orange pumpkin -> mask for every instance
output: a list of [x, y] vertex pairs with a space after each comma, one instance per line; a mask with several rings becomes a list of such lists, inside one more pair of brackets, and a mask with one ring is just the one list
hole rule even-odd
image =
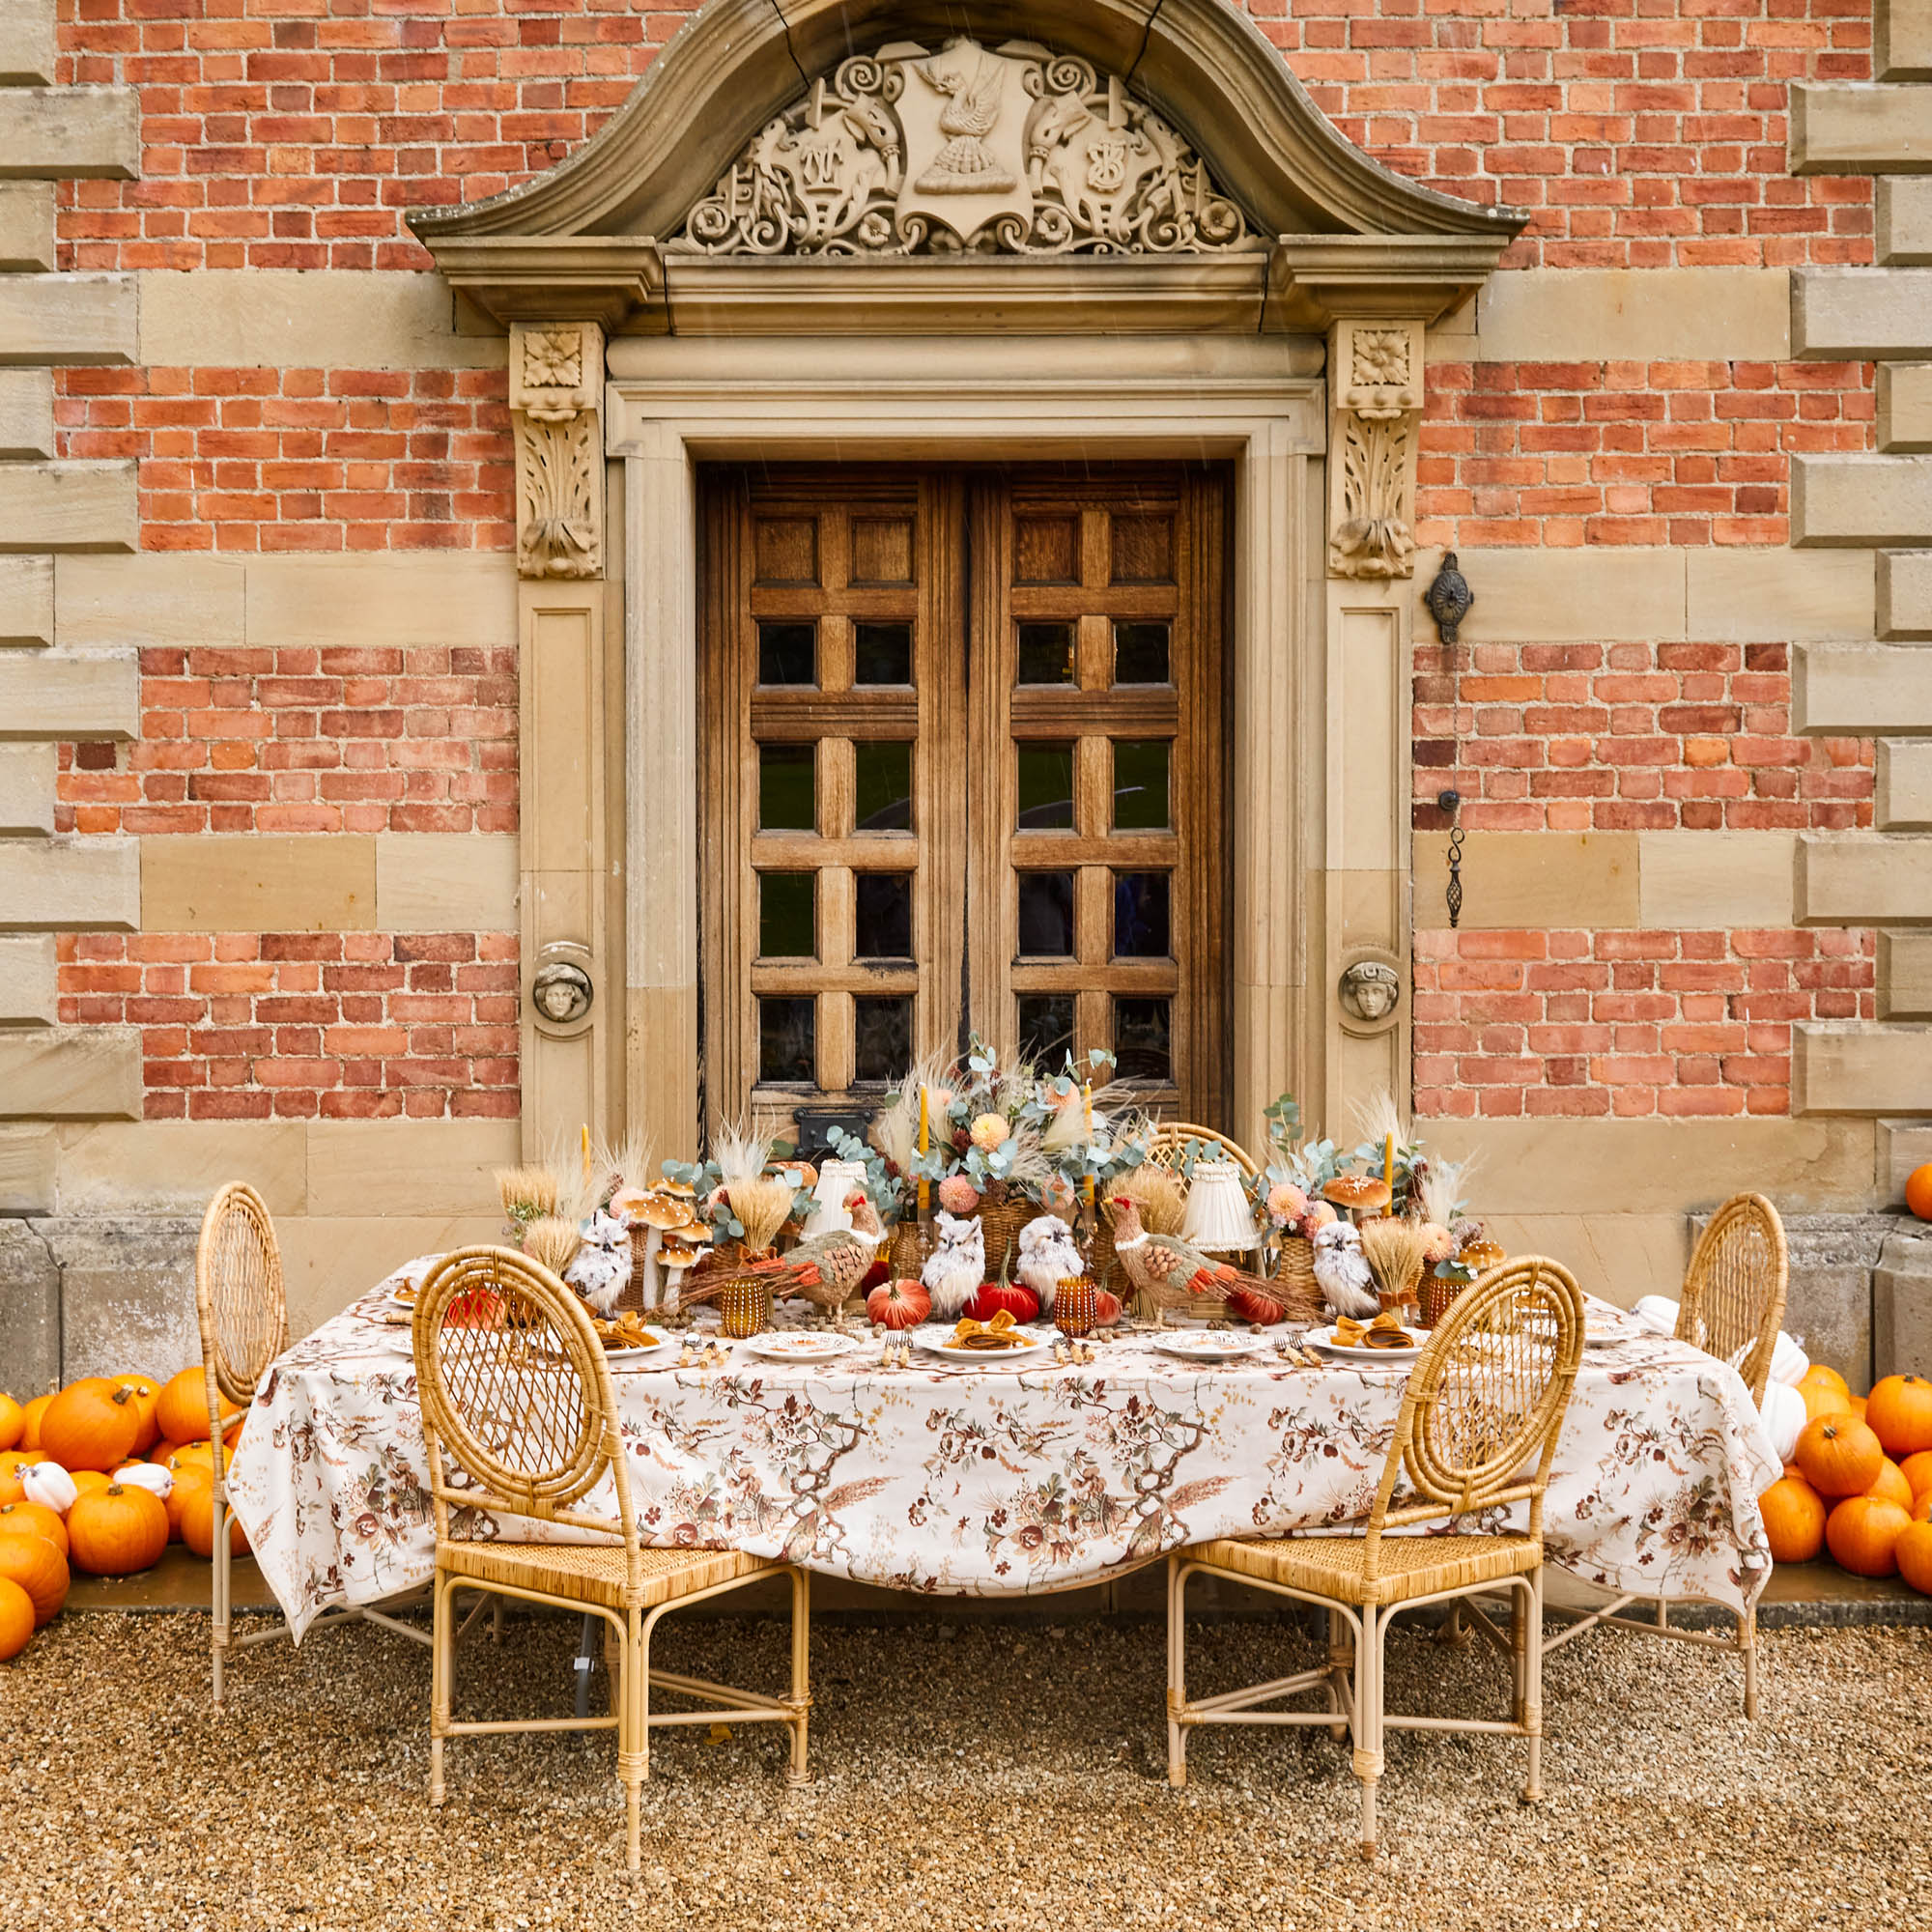
[[1901, 1471], [1913, 1492], [1915, 1498], [1932, 1490], [1932, 1448], [1907, 1455], [1900, 1463]]
[[1905, 1199], [1908, 1209], [1920, 1220], [1932, 1219], [1932, 1162], [1917, 1168], [1908, 1178], [1905, 1188]]
[[141, 1413], [131, 1390], [101, 1378], [85, 1378], [61, 1391], [42, 1418], [42, 1444], [46, 1456], [72, 1473], [84, 1470], [107, 1471], [127, 1459], [140, 1431]]
[[[182, 1541], [192, 1553], [205, 1559], [212, 1556], [214, 1536], [213, 1519], [214, 1498], [213, 1484], [191, 1485], [179, 1512]], [[231, 1514], [227, 1517], [230, 1555], [244, 1555], [250, 1547], [239, 1520]]]
[[1866, 1420], [1867, 1397], [1857, 1395], [1853, 1395], [1848, 1398], [1850, 1413], [1861, 1420]]
[[142, 1457], [159, 1436], [156, 1415], [159, 1386], [154, 1379], [139, 1374], [128, 1374], [109, 1378], [117, 1388], [128, 1388], [130, 1392], [130, 1398], [140, 1414], [140, 1428], [129, 1454]]
[[1782, 1564], [1813, 1561], [1823, 1548], [1827, 1515], [1824, 1503], [1813, 1489], [1800, 1477], [1785, 1476], [1773, 1483], [1758, 1499], [1774, 1561]]
[[165, 1468], [175, 1454], [187, 1444], [160, 1437], [147, 1453], [147, 1460]]
[[1894, 1375], [1884, 1378], [1872, 1390], [1866, 1418], [1889, 1455], [1900, 1457], [1932, 1450], [1932, 1381], [1915, 1375]]
[[1893, 1548], [1894, 1559], [1899, 1575], [1917, 1592], [1932, 1596], [1932, 1522], [1919, 1520], [1912, 1523], [1899, 1536]]
[[71, 1471], [71, 1479], [79, 1492], [83, 1494], [106, 1488], [112, 1479], [104, 1472], [93, 1470]]
[[19, 1585], [10, 1579], [0, 1578], [0, 1662], [10, 1661], [23, 1650], [33, 1634], [36, 1625], [35, 1607], [31, 1599]]
[[1909, 1485], [1897, 1465], [1888, 1458], [1882, 1461], [1879, 1473], [1865, 1492], [1893, 1502], [1910, 1513], [1914, 1499]]
[[1852, 1412], [1850, 1397], [1840, 1389], [1825, 1382], [1808, 1380], [1799, 1383], [1799, 1392], [1804, 1403], [1808, 1422], [1834, 1413], [1846, 1414]]
[[1843, 1413], [1823, 1415], [1806, 1423], [1799, 1437], [1795, 1456], [1802, 1473], [1821, 1496], [1829, 1498], [1862, 1497], [1876, 1479], [1885, 1455], [1878, 1438], [1867, 1425]]
[[1834, 1561], [1853, 1574], [1870, 1577], [1883, 1577], [1895, 1574], [1895, 1543], [1912, 1522], [1906, 1511], [1893, 1502], [1862, 1494], [1843, 1499], [1832, 1511], [1827, 1522], [1827, 1542]]
[[21, 1500], [0, 1506], [0, 1534], [27, 1531], [43, 1535], [54, 1542], [64, 1554], [70, 1549], [70, 1536], [62, 1517], [54, 1510], [43, 1504]]
[[[208, 1403], [206, 1370], [199, 1365], [178, 1373], [161, 1388], [156, 1413], [159, 1435], [182, 1443], [208, 1438], [212, 1429]], [[224, 1418], [241, 1412], [223, 1397], [220, 1406]]]
[[22, 1499], [24, 1492], [19, 1472], [42, 1459], [38, 1450], [17, 1450], [0, 1451], [0, 1504], [14, 1502]]
[[110, 1484], [106, 1489], [79, 1497], [68, 1515], [73, 1567], [94, 1575], [124, 1576], [152, 1568], [170, 1541], [167, 1514], [158, 1496], [132, 1485]]
[[17, 1584], [32, 1601], [37, 1627], [49, 1621], [64, 1605], [71, 1581], [68, 1560], [53, 1541], [25, 1530], [0, 1536], [0, 1576]]
[[1914, 1521], [1932, 1521], [1932, 1489], [1916, 1498], [1911, 1513]]
[[[163, 1465], [178, 1476], [185, 1468], [198, 1468], [208, 1475], [212, 1482], [213, 1465], [212, 1442], [198, 1441], [185, 1444], [178, 1448]], [[227, 1460], [224, 1455], [224, 1469]]]
[[183, 1541], [182, 1512], [190, 1497], [198, 1491], [212, 1492], [212, 1480], [208, 1473], [191, 1466], [176, 1474], [170, 1493], [164, 1500], [172, 1540]]
[[1842, 1373], [1822, 1362], [1809, 1363], [1798, 1386], [1819, 1385], [1835, 1389], [1840, 1395], [1850, 1396], [1849, 1384]]
[[25, 1426], [24, 1408], [10, 1395], [0, 1392], [0, 1452], [17, 1446]]
[[50, 1391], [30, 1401], [24, 1406], [22, 1431], [16, 1446], [25, 1449], [38, 1449], [41, 1445], [41, 1424], [45, 1411], [54, 1399], [56, 1391]]

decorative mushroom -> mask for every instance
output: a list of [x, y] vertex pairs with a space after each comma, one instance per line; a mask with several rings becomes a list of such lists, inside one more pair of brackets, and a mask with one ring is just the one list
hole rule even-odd
[[656, 1259], [666, 1270], [669, 1278], [663, 1296], [663, 1310], [669, 1315], [679, 1311], [681, 1277], [709, 1252], [709, 1233], [699, 1223], [690, 1222], [664, 1232]]
[[643, 1257], [642, 1301], [646, 1310], [660, 1307], [659, 1257], [664, 1233], [683, 1226], [690, 1218], [684, 1200], [680, 1199], [678, 1183], [667, 1182], [646, 1192], [634, 1210], [634, 1221], [647, 1230]]

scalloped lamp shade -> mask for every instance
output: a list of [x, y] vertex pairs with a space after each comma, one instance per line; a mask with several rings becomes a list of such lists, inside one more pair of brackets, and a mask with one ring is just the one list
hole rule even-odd
[[813, 1195], [814, 1205], [803, 1227], [803, 1236], [808, 1238], [851, 1228], [851, 1216], [842, 1205], [856, 1187], [863, 1188], [867, 1177], [864, 1163], [830, 1158], [821, 1165]]
[[1249, 1251], [1261, 1241], [1239, 1166], [1230, 1161], [1201, 1160], [1194, 1167], [1180, 1234], [1182, 1240], [1208, 1252]]

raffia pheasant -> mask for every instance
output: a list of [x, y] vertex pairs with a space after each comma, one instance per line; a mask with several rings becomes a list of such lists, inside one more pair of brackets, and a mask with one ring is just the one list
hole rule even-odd
[[1243, 1320], [1315, 1321], [1322, 1318], [1320, 1298], [1298, 1285], [1247, 1273], [1215, 1260], [1174, 1236], [1150, 1234], [1141, 1226], [1135, 1202], [1124, 1197], [1115, 1199], [1115, 1252], [1132, 1286], [1164, 1316], [1171, 1309], [1183, 1309], [1206, 1296], [1227, 1301], [1229, 1311]]
[[748, 1272], [769, 1276], [774, 1296], [797, 1295], [830, 1312], [838, 1327], [843, 1328], [842, 1307], [871, 1267], [884, 1230], [868, 1197], [856, 1191], [842, 1203], [852, 1217], [851, 1229], [835, 1231], [805, 1240], [773, 1261], [753, 1264]]

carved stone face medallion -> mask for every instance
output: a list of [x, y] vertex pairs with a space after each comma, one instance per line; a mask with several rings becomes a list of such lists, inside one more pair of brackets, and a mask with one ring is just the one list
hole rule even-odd
[[1400, 980], [1395, 967], [1379, 959], [1361, 959], [1350, 964], [1340, 977], [1338, 996], [1346, 1011], [1362, 1024], [1373, 1026], [1384, 1021], [1394, 1012], [1400, 998]]
[[569, 1025], [582, 1018], [589, 1010], [593, 996], [592, 982], [587, 973], [578, 966], [562, 962], [553, 962], [540, 969], [531, 980], [531, 1000], [539, 1015], [555, 1026]]

